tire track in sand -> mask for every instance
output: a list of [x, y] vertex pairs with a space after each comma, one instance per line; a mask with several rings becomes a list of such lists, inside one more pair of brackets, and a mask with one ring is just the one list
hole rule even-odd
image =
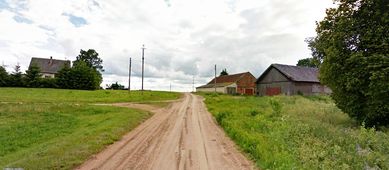
[[[214, 119], [207, 110], [203, 101], [203, 98], [186, 92], [182, 100], [176, 101], [166, 108], [148, 110], [155, 113], [152, 117], [127, 134], [120, 140], [109, 146], [105, 150], [94, 156], [76, 169], [82, 170], [87, 169], [161, 169], [177, 170], [190, 169], [255, 169], [252, 162], [243, 156], [236, 148], [233, 142], [227, 137], [222, 129], [216, 124]], [[132, 107], [130, 105], [121, 104], [117, 106], [128, 107]]]

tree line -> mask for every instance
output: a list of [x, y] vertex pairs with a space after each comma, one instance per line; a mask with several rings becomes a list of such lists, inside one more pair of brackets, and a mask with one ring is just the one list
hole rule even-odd
[[103, 60], [97, 56], [100, 55], [93, 49], [86, 50], [88, 51], [81, 50], [75, 61], [73, 61], [73, 65], [72, 67], [67, 63], [56, 73], [54, 78], [43, 78], [39, 67], [33, 63], [24, 74], [20, 70], [20, 66], [16, 65], [13, 72], [10, 74], [6, 71], [4, 67], [0, 66], [0, 87], [19, 87], [42, 88], [54, 88], [73, 89], [92, 90], [99, 89], [102, 81], [102, 74], [100, 73], [104, 71], [102, 64]]

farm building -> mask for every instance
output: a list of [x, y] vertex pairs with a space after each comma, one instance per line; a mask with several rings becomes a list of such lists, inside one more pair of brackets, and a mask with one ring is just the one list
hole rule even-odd
[[69, 64], [70, 67], [70, 61], [66, 60], [61, 60], [53, 59], [51, 56], [49, 59], [45, 58], [39, 58], [33, 57], [31, 60], [29, 67], [30, 67], [34, 64], [39, 67], [43, 78], [54, 78], [56, 73], [66, 65], [64, 64]]
[[272, 95], [284, 94], [285, 95], [292, 95], [301, 94], [305, 95], [324, 94], [328, 94], [332, 91], [327, 87], [321, 84], [318, 78], [319, 71], [317, 68], [303, 67], [287, 65], [277, 64], [272, 64], [266, 69], [262, 75], [258, 78], [256, 82], [257, 90], [257, 94], [261, 96], [267, 95], [271, 96]]
[[[247, 72], [243, 73], [235, 74], [231, 75], [227, 75], [216, 77], [216, 91], [220, 93], [231, 94], [237, 94], [254, 95], [255, 93], [255, 83], [256, 79], [250, 72]], [[201, 92], [214, 92], [215, 90], [215, 78], [205, 85], [196, 88], [196, 91]]]

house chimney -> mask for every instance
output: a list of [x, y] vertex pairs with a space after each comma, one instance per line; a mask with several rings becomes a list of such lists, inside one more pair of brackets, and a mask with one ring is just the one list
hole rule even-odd
[[53, 60], [52, 56], [50, 56], [49, 65], [52, 65], [53, 64]]

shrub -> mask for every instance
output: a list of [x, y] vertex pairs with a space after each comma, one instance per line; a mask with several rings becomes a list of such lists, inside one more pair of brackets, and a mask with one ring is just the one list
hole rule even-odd
[[227, 118], [230, 113], [228, 112], [227, 112], [219, 112], [216, 116], [216, 118], [217, 122], [221, 125], [223, 121], [224, 118], [225, 120], [226, 116]]
[[40, 80], [40, 87], [43, 88], [58, 88], [56, 79], [54, 78], [44, 78]]
[[26, 72], [25, 79], [27, 88], [28, 87], [40, 87], [41, 82], [41, 78], [40, 69], [36, 64], [32, 64], [34, 65], [30, 66]]
[[9, 75], [5, 69], [4, 67], [0, 66], [0, 87], [5, 87], [10, 85], [8, 83], [9, 79]]
[[322, 65], [320, 67], [320, 80], [331, 88], [333, 92], [332, 97], [339, 108], [361, 123], [366, 122], [367, 127], [376, 126], [389, 125], [389, 50], [388, 46], [389, 42], [388, 36], [389, 24], [389, 1], [385, 0], [355, 0], [351, 1], [335, 0], [340, 3], [338, 8], [327, 9], [327, 17], [317, 25], [317, 37], [313, 40], [312, 51], [321, 53], [324, 58]]

